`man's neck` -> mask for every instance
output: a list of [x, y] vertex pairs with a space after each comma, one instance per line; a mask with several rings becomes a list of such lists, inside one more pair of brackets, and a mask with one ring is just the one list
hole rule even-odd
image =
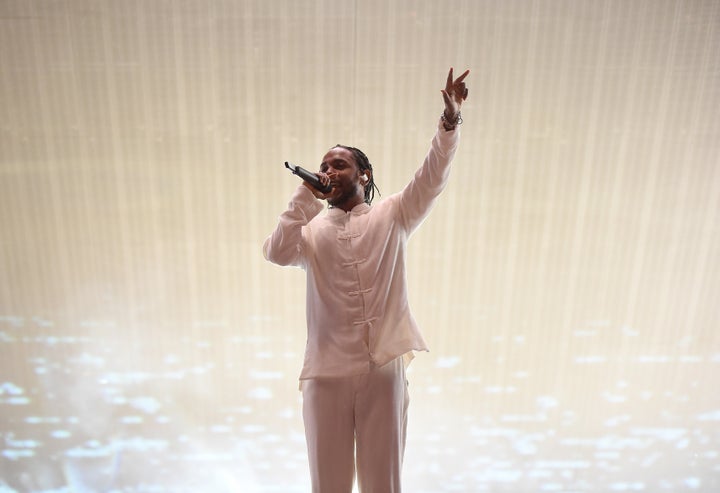
[[353, 209], [358, 205], [364, 203], [364, 199], [359, 197], [355, 197], [346, 201], [342, 203], [330, 206], [342, 210], [345, 212], [349, 212]]

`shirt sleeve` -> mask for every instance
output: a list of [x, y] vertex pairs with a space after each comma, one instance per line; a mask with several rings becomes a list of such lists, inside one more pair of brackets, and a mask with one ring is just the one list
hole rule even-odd
[[403, 190], [400, 195], [400, 203], [399, 207], [401, 220], [409, 233], [415, 230], [428, 215], [434, 204], [435, 200], [446, 186], [449, 178], [450, 166], [459, 142], [459, 128], [449, 131], [445, 130], [440, 120], [429, 150], [422, 165], [416, 172], [413, 178]]
[[303, 250], [304, 242], [302, 232], [303, 227], [312, 219], [323, 210], [324, 206], [304, 185], [300, 185], [293, 194], [286, 210], [280, 215], [277, 227], [274, 231], [265, 241], [263, 247], [263, 254], [266, 259], [273, 263], [284, 266], [292, 265], [303, 266]]

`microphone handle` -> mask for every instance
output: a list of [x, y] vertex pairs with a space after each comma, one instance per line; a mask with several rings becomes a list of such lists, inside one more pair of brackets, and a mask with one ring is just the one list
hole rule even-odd
[[316, 189], [321, 192], [327, 194], [333, 189], [330, 185], [326, 186], [322, 184], [317, 176], [313, 173], [312, 173], [298, 165], [292, 165], [291, 163], [285, 162], [285, 166], [290, 169], [293, 174], [295, 174], [311, 185]]

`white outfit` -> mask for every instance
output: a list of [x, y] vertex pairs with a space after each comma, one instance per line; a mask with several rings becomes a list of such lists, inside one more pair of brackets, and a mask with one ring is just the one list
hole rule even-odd
[[351, 491], [354, 466], [353, 443], [357, 445], [358, 480], [362, 493], [400, 493], [400, 473], [404, 448], [408, 399], [403, 360], [408, 364], [414, 350], [429, 350], [408, 307], [405, 259], [407, 239], [429, 213], [437, 197], [447, 184], [451, 162], [458, 144], [459, 130], [446, 131], [440, 122], [424, 162], [404, 189], [372, 206], [362, 202], [347, 213], [341, 209], [331, 208], [322, 217], [323, 204], [302, 184], [296, 189], [274, 232], [265, 242], [263, 250], [266, 259], [277, 264], [299, 266], [307, 271], [307, 343], [302, 371], [303, 411], [314, 492], [347, 493]]
[[379, 369], [373, 365], [369, 373], [350, 377], [310, 379], [303, 381], [303, 415], [313, 489], [313, 493], [351, 493], [356, 461], [359, 491], [363, 493], [401, 493], [401, 471], [406, 439], [407, 415], [409, 400], [405, 370], [402, 358], [397, 358]]
[[428, 350], [408, 306], [405, 260], [407, 239], [429, 213], [435, 200], [447, 183], [451, 161], [457, 147], [459, 130], [446, 131], [440, 123], [429, 152], [422, 166], [402, 192], [390, 196], [372, 207], [363, 202], [347, 213], [337, 208], [329, 208], [326, 215], [318, 216], [325, 206], [304, 186], [300, 185], [293, 194], [287, 210], [281, 215], [276, 230], [265, 242], [263, 250], [266, 258], [275, 264], [300, 266], [307, 271], [307, 305], [306, 310], [308, 337], [304, 363], [300, 379], [357, 375], [367, 373], [371, 362], [381, 366], [413, 350]]

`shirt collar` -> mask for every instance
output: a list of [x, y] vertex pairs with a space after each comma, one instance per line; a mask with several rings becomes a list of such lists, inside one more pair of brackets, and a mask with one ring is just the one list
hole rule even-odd
[[[355, 206], [351, 211], [350, 210], [347, 214], [359, 215], [368, 212], [371, 206], [364, 202], [363, 202]], [[340, 208], [330, 207], [327, 212], [328, 216], [333, 217], [338, 217], [346, 215], [345, 211]]]

